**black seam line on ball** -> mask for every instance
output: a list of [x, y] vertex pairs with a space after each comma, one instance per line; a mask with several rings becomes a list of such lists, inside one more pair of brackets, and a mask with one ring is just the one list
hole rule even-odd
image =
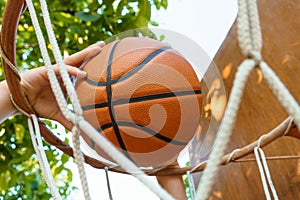
[[[145, 58], [145, 59], [134, 68], [130, 71], [122, 76], [116, 79], [112, 80], [110, 80], [110, 83], [113, 84], [118, 83], [116, 82], [122, 81], [128, 78], [134, 74], [138, 71], [143, 67], [155, 57], [159, 54], [171, 48], [172, 47], [166, 46], [165, 47], [158, 49]], [[83, 79], [89, 84], [95, 86], [106, 86], [106, 82], [97, 82], [92, 80], [87, 77]], [[112, 59], [111, 61], [108, 62], [112, 62]], [[111, 53], [113, 53], [112, 51]], [[110, 64], [111, 66], [111, 63]]]
[[115, 135], [117, 138], [119, 144], [124, 153], [128, 158], [132, 160], [128, 152], [127, 151], [126, 146], [122, 138], [117, 124], [114, 117], [114, 109], [112, 103], [112, 97], [111, 78], [111, 70], [114, 53], [115, 50], [119, 42], [120, 41], [116, 42], [112, 48], [109, 58], [108, 62], [106, 84], [106, 89], [108, 102], [108, 106], [110, 118], [111, 120]]
[[103, 130], [105, 130], [113, 126], [112, 123], [108, 123], [106, 124], [105, 124], [98, 128], [97, 130], [100, 134]]
[[[185, 91], [173, 92], [158, 94], [148, 95], [144, 96], [136, 97], [129, 98], [116, 100], [112, 101], [112, 105], [120, 105], [130, 103], [142, 102], [147, 101], [153, 100], [160, 99], [183, 96], [195, 95], [203, 93], [200, 91], [202, 90], [194, 90], [190, 91]], [[108, 104], [109, 103], [105, 102], [104, 103], [88, 105], [81, 108], [84, 110], [88, 110], [100, 108], [104, 108], [108, 106]]]
[[91, 139], [91, 147], [94, 151], [95, 149], [95, 144], [94, 140]]
[[128, 103], [132, 103], [148, 101], [159, 99], [162, 99], [180, 96], [188, 96], [197, 94], [201, 94], [201, 90], [194, 90], [190, 91], [185, 91], [173, 92], [157, 94], [142, 96], [137, 97], [133, 97], [129, 99], [122, 99], [113, 101], [113, 105], [120, 105]]
[[104, 102], [104, 103], [95, 104], [84, 106], [82, 106], [82, 108], [85, 112], [85, 110], [90, 110], [99, 108], [103, 108], [108, 107], [108, 102]]
[[[156, 132], [149, 128], [142, 125], [131, 122], [125, 121], [121, 121], [117, 122], [118, 126], [123, 126], [135, 128], [143, 131], [153, 136], [158, 139], [167, 143], [169, 143], [180, 146], [184, 146], [188, 144], [188, 142], [184, 142], [172, 139], [168, 137], [164, 136], [159, 133]], [[102, 126], [97, 129], [99, 132], [111, 127], [112, 127], [112, 123], [109, 123]]]
[[116, 83], [120, 81], [120, 82], [128, 78], [137, 72], [153, 59], [155, 57], [161, 53], [167, 50], [171, 49], [171, 47], [170, 46], [166, 46], [164, 47], [159, 49], [155, 51], [148, 56], [136, 67], [127, 73], [120, 77], [114, 80], [113, 79], [113, 83]]

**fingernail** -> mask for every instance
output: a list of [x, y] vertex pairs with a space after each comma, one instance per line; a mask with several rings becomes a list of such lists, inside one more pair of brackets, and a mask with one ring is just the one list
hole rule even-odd
[[94, 49], [97, 50], [102, 50], [102, 48], [98, 46], [95, 46]]
[[87, 72], [86, 71], [78, 70], [77, 77], [80, 78], [85, 78], [87, 76]]
[[92, 55], [96, 55], [102, 51], [102, 48], [98, 46], [95, 46], [92, 51]]
[[101, 46], [102, 48], [105, 44], [105, 42], [103, 41], [100, 41], [96, 42], [96, 44]]

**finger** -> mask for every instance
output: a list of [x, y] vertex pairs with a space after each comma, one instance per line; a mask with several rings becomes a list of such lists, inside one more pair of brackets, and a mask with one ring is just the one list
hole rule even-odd
[[90, 48], [94, 48], [92, 47], [97, 46], [101, 48], [105, 46], [105, 42], [103, 41], [99, 41], [87, 47], [86, 49]]
[[79, 69], [79, 68], [74, 67], [72, 66], [66, 65], [66, 69], [69, 74], [69, 75], [74, 76], [77, 78], [85, 78], [87, 76], [87, 72]]
[[70, 65], [76, 67], [80, 67], [81, 64], [86, 60], [90, 58], [95, 56], [101, 52], [102, 48], [105, 44], [102, 40], [101, 42], [98, 42], [84, 49], [83, 50], [76, 53], [64, 59], [65, 64]]
[[[85, 78], [87, 76], [87, 72], [83, 71], [78, 68], [68, 65], [65, 65], [67, 71], [70, 76], [73, 76], [79, 78]], [[59, 77], [60, 76], [60, 72], [58, 66], [56, 65], [54, 65], [54, 71], [56, 75], [57, 76]]]

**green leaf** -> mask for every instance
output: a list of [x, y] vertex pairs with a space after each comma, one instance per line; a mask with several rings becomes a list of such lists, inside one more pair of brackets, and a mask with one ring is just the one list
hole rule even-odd
[[157, 10], [158, 9], [159, 10], [161, 6], [160, 1], [158, 0], [154, 0], [154, 4]]
[[165, 35], [160, 35], [159, 40], [162, 41], [165, 39]]
[[165, 9], [167, 9], [168, 5], [168, 0], [162, 0], [161, 3], [162, 7]]
[[16, 143], [22, 143], [23, 141], [23, 140], [25, 133], [25, 129], [23, 125], [21, 124], [19, 124], [15, 123], [14, 126], [14, 128], [16, 136]]
[[24, 161], [30, 160], [28, 159], [32, 156], [33, 152], [33, 149], [31, 148], [27, 148], [23, 154], [19, 154], [15, 157], [10, 160], [9, 163], [10, 165], [20, 163]]
[[116, 14], [117, 18], [118, 17], [122, 16], [122, 12], [125, 5], [125, 2], [124, 1], [120, 1], [117, 7]]
[[152, 26], [158, 26], [158, 23], [154, 21], [151, 20], [150, 23]]
[[138, 3], [138, 5], [139, 11], [138, 11], [136, 23], [137, 27], [145, 27], [147, 26], [149, 21], [150, 21], [151, 13], [151, 6], [148, 0], [139, 0]]
[[53, 19], [53, 20], [58, 21], [65, 23], [73, 23], [74, 21], [73, 17], [70, 14], [62, 12], [55, 12], [51, 13], [51, 15]]
[[26, 39], [30, 39], [31, 36], [32, 38], [32, 33], [28, 32], [23, 32], [19, 33], [22, 34], [20, 35]]
[[95, 13], [89, 13], [82, 11], [78, 12], [76, 12], [75, 16], [83, 21], [87, 21], [85, 22], [89, 21], [92, 22], [96, 21], [101, 17]]
[[63, 154], [61, 160], [63, 164], [67, 162], [69, 160], [69, 156], [65, 154]]
[[36, 181], [34, 181], [30, 183], [30, 189], [32, 190], [36, 190], [38, 187], [38, 182]]

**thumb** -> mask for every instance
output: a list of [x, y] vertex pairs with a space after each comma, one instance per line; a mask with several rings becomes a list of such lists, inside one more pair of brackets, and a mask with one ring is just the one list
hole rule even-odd
[[73, 127], [73, 123], [65, 118], [63, 114], [60, 112], [58, 115], [53, 118], [54, 120], [58, 122], [62, 125], [68, 130], [71, 131], [72, 127]]

